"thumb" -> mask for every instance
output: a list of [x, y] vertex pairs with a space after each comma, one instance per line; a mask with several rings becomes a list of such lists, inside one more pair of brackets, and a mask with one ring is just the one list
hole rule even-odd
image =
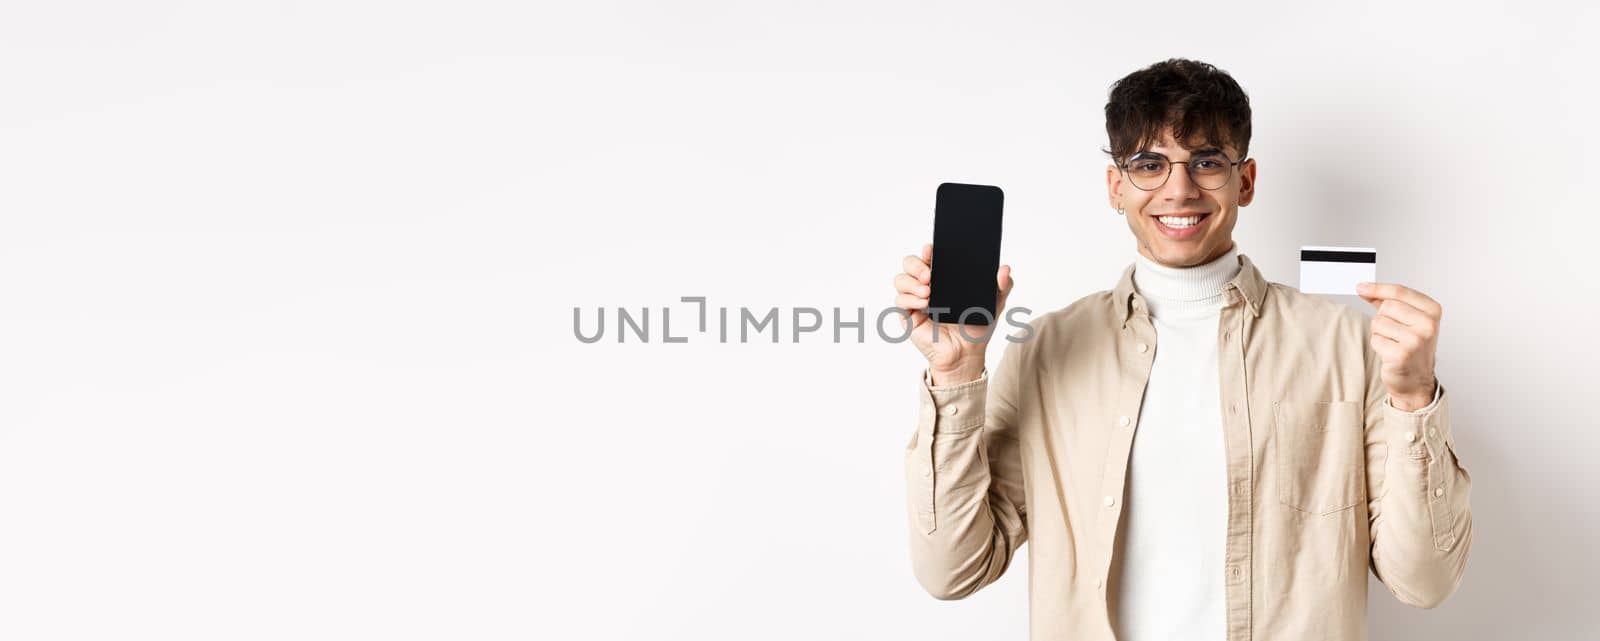
[[1004, 308], [1005, 302], [1014, 286], [1014, 280], [1011, 274], [1011, 269], [1009, 265], [1002, 265], [997, 272], [997, 278], [999, 293], [999, 299], [997, 303], [997, 313]]
[[902, 330], [906, 330], [911, 336], [924, 325], [929, 322], [929, 318], [925, 311], [913, 309], [915, 310], [906, 310], [908, 314], [895, 314], [899, 320]]

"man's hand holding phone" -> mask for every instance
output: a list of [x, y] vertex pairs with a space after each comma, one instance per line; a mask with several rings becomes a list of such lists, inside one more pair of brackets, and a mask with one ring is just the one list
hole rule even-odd
[[[903, 261], [903, 271], [893, 278], [897, 293], [895, 305], [909, 311], [909, 318], [902, 321], [911, 324], [911, 341], [926, 358], [934, 386], [945, 386], [977, 380], [984, 370], [986, 346], [999, 325], [996, 321], [985, 325], [959, 325], [948, 322], [935, 323], [927, 312], [931, 288], [933, 244], [925, 244], [919, 255], [907, 255]], [[1014, 283], [1009, 265], [1001, 265], [997, 271], [998, 297], [995, 308], [995, 317], [999, 318]]]

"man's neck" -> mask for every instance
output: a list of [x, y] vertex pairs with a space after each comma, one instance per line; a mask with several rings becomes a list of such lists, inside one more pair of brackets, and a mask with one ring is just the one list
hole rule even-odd
[[1135, 288], [1147, 301], [1152, 315], [1161, 316], [1164, 311], [1175, 316], [1189, 316], [1195, 314], [1206, 314], [1223, 306], [1223, 287], [1239, 273], [1238, 249], [1235, 245], [1222, 255], [1206, 263], [1190, 267], [1169, 267], [1158, 263], [1141, 253], [1136, 258], [1136, 266], [1133, 276]]

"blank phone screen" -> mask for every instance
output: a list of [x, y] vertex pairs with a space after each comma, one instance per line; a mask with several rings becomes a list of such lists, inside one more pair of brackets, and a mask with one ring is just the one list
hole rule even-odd
[[995, 319], [998, 292], [997, 271], [999, 267], [1003, 197], [1002, 189], [994, 186], [944, 183], [937, 190], [930, 282], [929, 315], [941, 323], [963, 323], [973, 325], [988, 325]]

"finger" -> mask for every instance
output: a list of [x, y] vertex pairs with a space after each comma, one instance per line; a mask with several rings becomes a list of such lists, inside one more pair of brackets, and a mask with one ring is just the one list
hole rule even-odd
[[912, 339], [913, 344], [918, 344], [920, 350], [922, 342], [931, 342], [933, 331], [931, 321], [926, 312], [919, 310], [907, 310], [907, 314], [895, 314], [901, 319], [902, 327], [907, 337]]
[[1010, 293], [1014, 286], [1014, 280], [1011, 275], [1011, 268], [1007, 265], [1002, 265], [997, 273], [998, 293], [998, 298], [996, 308], [996, 314], [1001, 314], [1006, 307], [1006, 302]]
[[915, 277], [922, 272], [927, 270], [928, 266], [919, 256], [907, 255], [902, 260], [902, 271]]
[[1374, 335], [1383, 337], [1404, 348], [1411, 348], [1421, 343], [1421, 339], [1416, 331], [1393, 320], [1386, 317], [1377, 317], [1373, 319], [1371, 328]]
[[1380, 357], [1383, 362], [1388, 363], [1393, 363], [1398, 362], [1404, 358], [1403, 348], [1397, 343], [1392, 340], [1375, 333], [1369, 338], [1369, 343], [1373, 349]]
[[903, 260], [902, 266], [905, 273], [909, 274], [923, 283], [929, 283], [929, 265], [916, 256], [907, 255]]
[[925, 311], [919, 310], [909, 310], [909, 319], [912, 325], [913, 329], [919, 328], [930, 321], [929, 317]]
[[921, 310], [926, 308], [928, 304], [928, 299], [909, 294], [900, 294], [896, 296], [895, 305], [898, 307], [909, 310]]
[[898, 313], [894, 314], [899, 321], [901, 328], [905, 330], [908, 326], [913, 330], [919, 327], [929, 319], [925, 311], [919, 310], [902, 308], [906, 313]]
[[1393, 283], [1364, 283], [1365, 287], [1358, 285], [1358, 294], [1365, 298], [1394, 299], [1403, 301], [1431, 315], [1437, 315], [1440, 310], [1438, 303], [1426, 295], [1405, 286]]
[[1421, 310], [1403, 301], [1390, 299], [1380, 302], [1377, 309], [1378, 316], [1388, 318], [1414, 329], [1420, 330], [1433, 327], [1436, 321]]
[[932, 256], [932, 244], [928, 243], [923, 246], [921, 256], [923, 262], [931, 266]]
[[905, 273], [900, 273], [895, 276], [894, 281], [894, 285], [897, 292], [903, 294], [911, 294], [922, 297], [927, 297], [930, 292], [929, 286], [918, 281], [909, 274]]

